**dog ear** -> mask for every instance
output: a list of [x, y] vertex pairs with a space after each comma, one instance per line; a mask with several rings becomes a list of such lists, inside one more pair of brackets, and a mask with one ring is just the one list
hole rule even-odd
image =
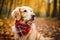
[[14, 10], [13, 10], [11, 14], [14, 19], [19, 20], [21, 19], [21, 12], [20, 7], [18, 7]]

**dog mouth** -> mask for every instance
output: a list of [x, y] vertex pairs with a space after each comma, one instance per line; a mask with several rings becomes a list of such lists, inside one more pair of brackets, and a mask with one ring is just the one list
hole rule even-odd
[[33, 21], [35, 19], [33, 18], [29, 19]]
[[27, 19], [29, 18], [25, 19], [25, 21], [34, 21], [34, 17], [30, 17], [32, 18]]
[[31, 18], [27, 20], [29, 21], [33, 21], [35, 17], [35, 15], [31, 15]]
[[31, 15], [31, 20], [34, 20], [35, 16], [36, 15]]
[[31, 16], [24, 18], [23, 17], [23, 21], [28, 22], [33, 22], [35, 18], [35, 15], [31, 15]]
[[30, 18], [32, 19], [26, 20], [27, 23], [31, 23], [34, 22], [34, 18]]
[[33, 23], [35, 22], [33, 20], [29, 20], [25, 22], [28, 24]]
[[34, 21], [34, 18], [30, 18], [32, 19], [30, 19], [26, 21]]

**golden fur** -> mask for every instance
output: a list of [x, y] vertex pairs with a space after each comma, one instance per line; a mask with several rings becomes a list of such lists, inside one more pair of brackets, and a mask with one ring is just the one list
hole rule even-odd
[[[31, 17], [31, 15], [35, 15], [33, 12], [33, 11], [30, 7], [24, 6], [20, 7], [18, 7], [11, 12], [13, 13], [11, 13], [13, 18], [16, 20], [20, 20], [21, 23], [25, 23], [27, 21], [29, 22], [30, 21]], [[14, 32], [14, 36], [15, 40], [45, 40], [43, 36], [41, 36], [39, 32], [37, 32], [35, 25], [33, 22], [34, 21], [31, 21], [32, 23], [30, 32], [25, 36], [24, 35], [20, 37], [17, 33], [16, 30], [15, 26], [12, 27], [12, 32]], [[25, 9], [27, 12], [24, 12]], [[23, 19], [23, 20], [22, 21], [22, 19]], [[29, 21], [28, 21], [28, 20], [29, 20]]]

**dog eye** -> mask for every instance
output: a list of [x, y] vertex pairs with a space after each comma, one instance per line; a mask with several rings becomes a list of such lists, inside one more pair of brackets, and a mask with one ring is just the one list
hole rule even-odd
[[24, 10], [24, 12], [27, 12], [27, 10]]

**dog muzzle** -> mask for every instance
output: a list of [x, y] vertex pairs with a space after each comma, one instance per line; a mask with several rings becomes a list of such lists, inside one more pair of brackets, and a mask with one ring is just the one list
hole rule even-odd
[[17, 32], [20, 36], [27, 35], [31, 29], [31, 24], [33, 23], [27, 24], [21, 24], [17, 19], [15, 22], [15, 25]]

